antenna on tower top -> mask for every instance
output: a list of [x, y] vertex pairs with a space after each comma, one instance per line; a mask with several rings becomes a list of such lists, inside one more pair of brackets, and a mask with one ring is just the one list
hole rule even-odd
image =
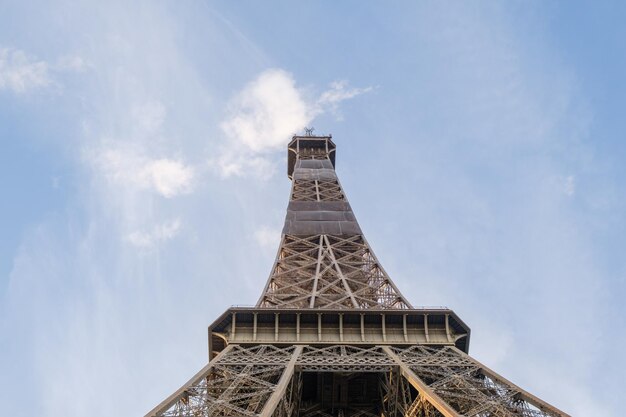
[[316, 130], [312, 127], [306, 127], [304, 128], [305, 132], [305, 135], [308, 136], [313, 136], [313, 131]]

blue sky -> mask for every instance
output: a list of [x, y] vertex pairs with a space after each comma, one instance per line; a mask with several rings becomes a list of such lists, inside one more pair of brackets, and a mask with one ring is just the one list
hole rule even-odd
[[206, 327], [230, 305], [256, 303], [273, 263], [288, 197], [285, 145], [292, 134], [311, 124], [318, 133], [332, 133], [338, 147], [337, 170], [363, 230], [388, 273], [414, 305], [447, 305], [472, 327], [471, 354], [509, 379], [575, 416], [619, 416], [624, 382], [626, 263], [622, 252], [626, 242], [625, 127], [626, 85], [625, 7], [621, 3], [531, 2], [280, 2], [38, 1], [0, 1], [0, 311], [0, 391], [7, 416], [142, 416], [207, 362]]

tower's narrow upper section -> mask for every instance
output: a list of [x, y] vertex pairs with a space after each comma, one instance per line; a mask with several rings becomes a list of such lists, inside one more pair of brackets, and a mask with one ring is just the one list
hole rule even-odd
[[294, 136], [288, 146], [288, 175], [291, 180], [295, 168], [297, 160], [330, 160], [332, 165], [331, 169], [334, 169], [335, 163], [335, 152], [336, 146], [332, 140], [332, 136]]
[[265, 289], [257, 305], [261, 307], [296, 308], [325, 308], [334, 309], [357, 308], [410, 308], [410, 305], [393, 283], [375, 257], [363, 235], [335, 173], [335, 145], [330, 136], [294, 136], [288, 147], [288, 174], [292, 181], [292, 189], [277, 259]]
[[292, 182], [292, 189], [283, 234], [288, 235], [307, 236], [325, 234], [340, 236], [360, 235], [361, 231], [335, 173], [335, 145], [330, 137], [306, 136], [294, 136], [288, 147], [288, 175]]

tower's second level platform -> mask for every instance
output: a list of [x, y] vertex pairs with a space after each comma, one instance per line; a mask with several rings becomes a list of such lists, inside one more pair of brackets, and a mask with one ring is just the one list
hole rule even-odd
[[211, 358], [218, 353], [228, 344], [298, 344], [321, 345], [327, 344], [374, 345], [452, 345], [467, 353], [469, 345], [470, 330], [452, 310], [432, 307], [415, 309], [281, 309], [250, 307], [234, 307], [229, 309], [209, 327], [209, 342]]

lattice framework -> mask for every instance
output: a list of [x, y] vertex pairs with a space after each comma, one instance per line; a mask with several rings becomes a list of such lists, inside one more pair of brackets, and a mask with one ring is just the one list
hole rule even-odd
[[299, 398], [302, 387], [302, 372], [319, 372], [347, 374], [378, 373], [380, 378], [380, 410], [344, 410], [346, 416], [368, 415], [399, 416], [535, 417], [556, 417], [564, 414], [507, 381], [456, 348], [448, 346], [440, 347], [417, 346], [405, 347], [374, 346], [366, 347], [349, 345], [284, 347], [269, 345], [250, 346], [230, 345], [203, 373], [189, 383], [168, 408], [156, 414], [160, 416], [263, 416], [326, 415], [327, 411], [318, 406], [299, 409]]
[[258, 304], [259, 307], [310, 308], [409, 308], [410, 304], [397, 289], [380, 265], [363, 236], [359, 235], [345, 237], [328, 235], [318, 235], [302, 237], [290, 235], [284, 235], [282, 240], [278, 256], [266, 289]]
[[[279, 314], [275, 313], [275, 343], [228, 343], [229, 332], [217, 334], [224, 349], [186, 384], [148, 414], [148, 416], [369, 417], [568, 417], [564, 413], [506, 380], [456, 347], [444, 314], [446, 339], [429, 337], [428, 320], [423, 321], [426, 344], [379, 344], [375, 335], [362, 336], [362, 344], [304, 344], [288, 345], [278, 343], [280, 331]], [[334, 171], [334, 144], [329, 137], [297, 137], [289, 144], [289, 176], [293, 179], [287, 218], [275, 264], [256, 308], [261, 315], [264, 309], [362, 311], [384, 311], [380, 324], [384, 342], [386, 309], [416, 312], [396, 287], [382, 267], [361, 232]], [[303, 397], [311, 388], [311, 374], [316, 377], [324, 399]], [[407, 314], [403, 313], [404, 342], [407, 342]], [[343, 342], [342, 323], [344, 313], [339, 313], [339, 337]], [[231, 337], [235, 340], [236, 316], [233, 312]], [[255, 312], [253, 340], [257, 338], [257, 317]], [[359, 398], [346, 401], [345, 392]], [[361, 333], [364, 328], [361, 313]]]

